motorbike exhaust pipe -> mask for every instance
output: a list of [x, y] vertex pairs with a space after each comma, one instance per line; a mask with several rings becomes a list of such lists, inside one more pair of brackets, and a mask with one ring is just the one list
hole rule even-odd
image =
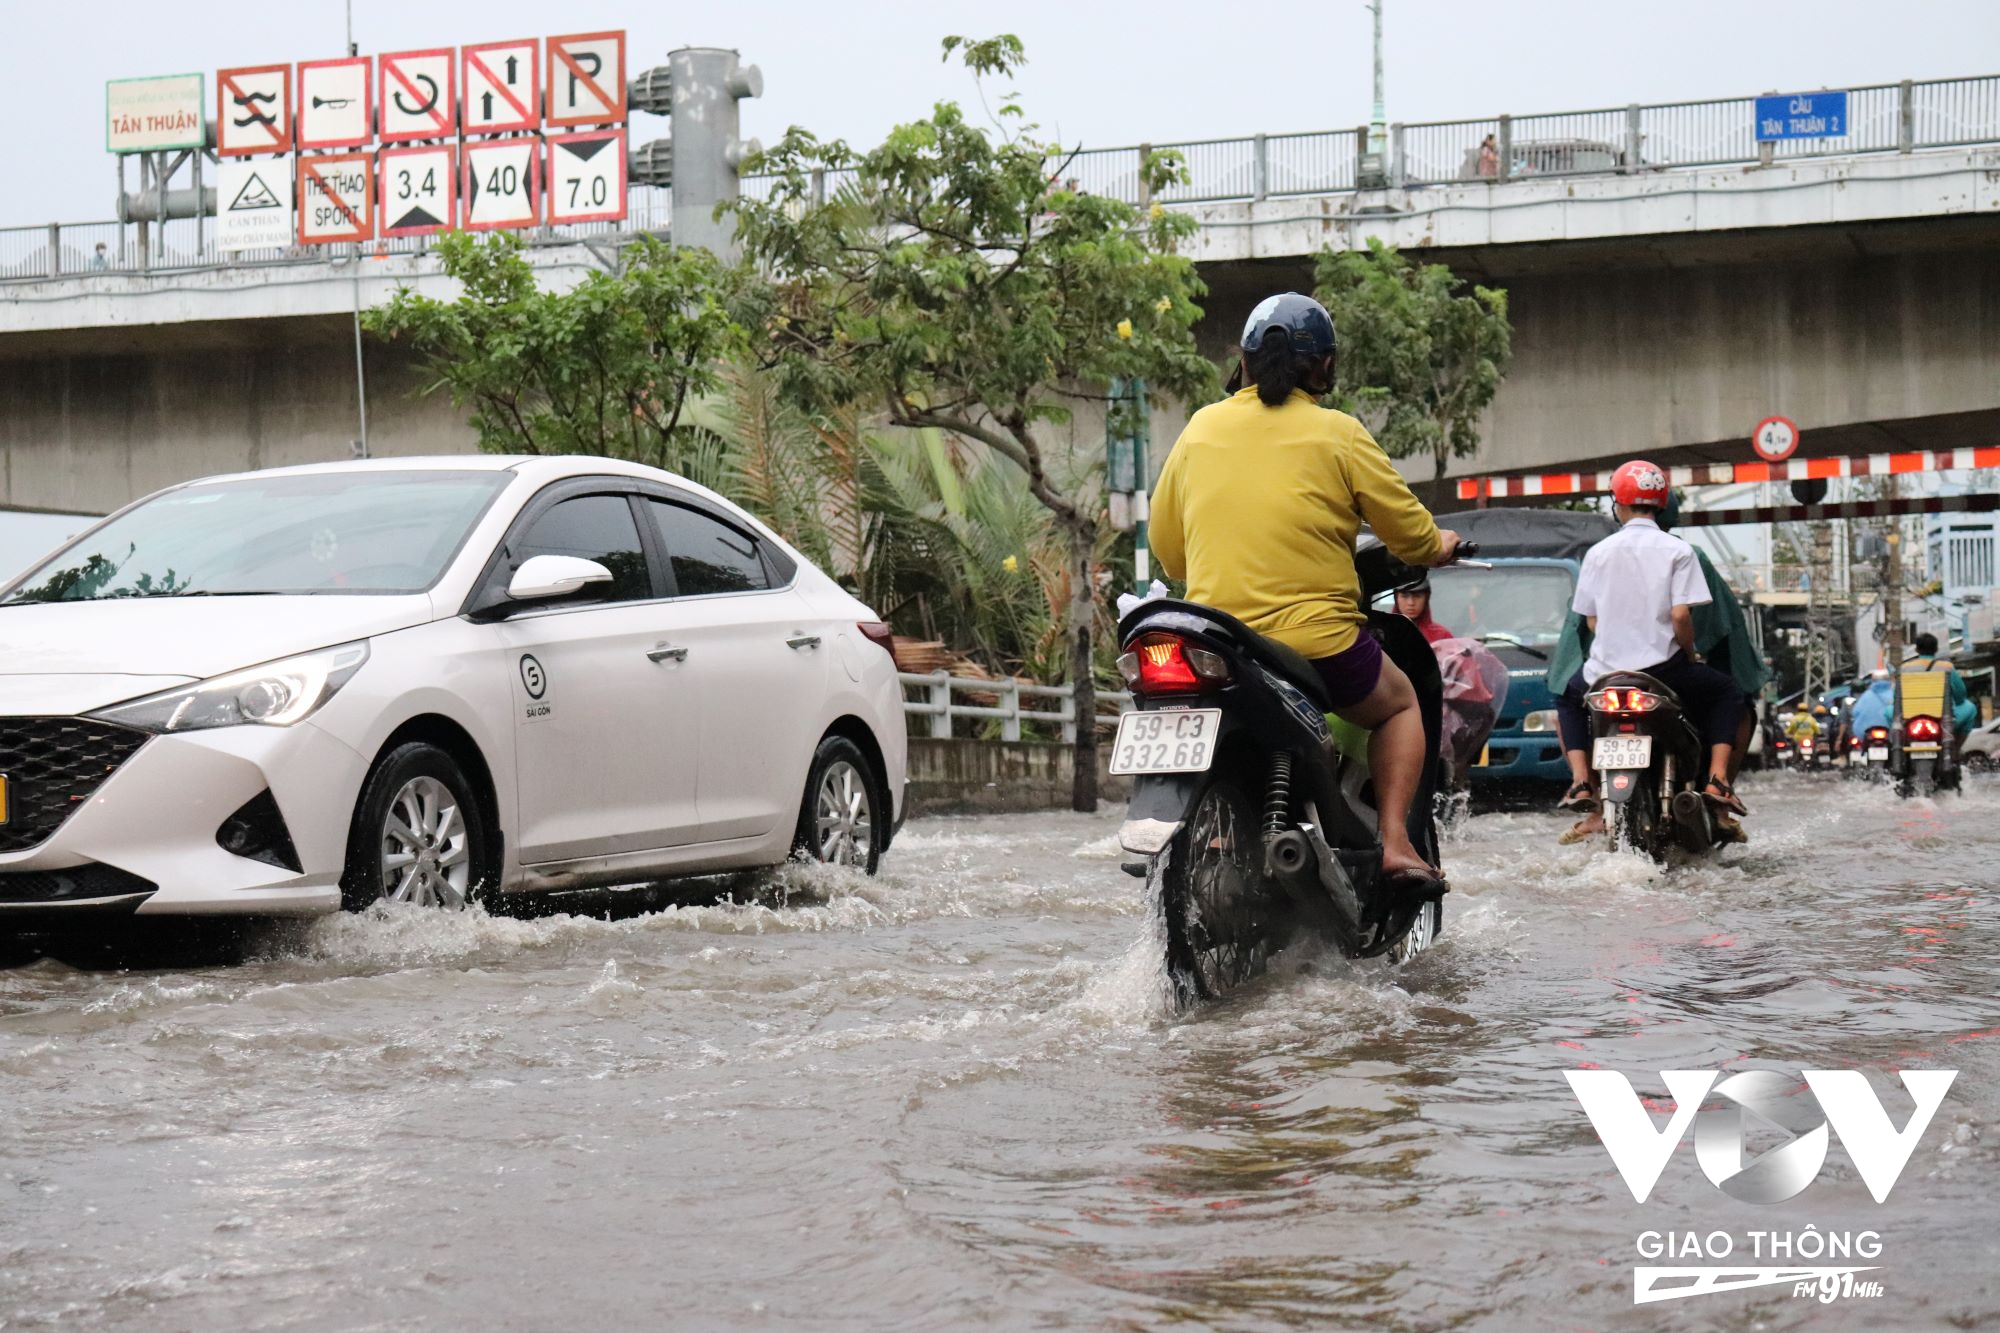
[[1698, 853], [1707, 850], [1713, 841], [1714, 827], [1706, 802], [1700, 793], [1693, 791], [1681, 791], [1673, 797], [1671, 805], [1672, 817], [1679, 840], [1687, 851]]
[[1315, 896], [1323, 897], [1324, 893], [1319, 886], [1319, 868], [1316, 854], [1310, 842], [1302, 831], [1295, 828], [1268, 835], [1265, 841], [1266, 873], [1281, 886], [1290, 897], [1301, 904], [1310, 903]]

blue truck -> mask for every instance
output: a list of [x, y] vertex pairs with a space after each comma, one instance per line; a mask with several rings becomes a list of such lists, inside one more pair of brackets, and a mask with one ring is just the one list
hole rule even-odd
[[1583, 555], [1596, 541], [1618, 530], [1612, 517], [1591, 512], [1527, 509], [1485, 509], [1438, 515], [1438, 523], [1480, 546], [1479, 560], [1492, 568], [1448, 567], [1432, 571], [1432, 618], [1456, 635], [1481, 640], [1509, 670], [1508, 695], [1480, 763], [1469, 774], [1476, 790], [1568, 785], [1569, 775], [1558, 734], [1554, 700], [1544, 678], [1570, 608]]

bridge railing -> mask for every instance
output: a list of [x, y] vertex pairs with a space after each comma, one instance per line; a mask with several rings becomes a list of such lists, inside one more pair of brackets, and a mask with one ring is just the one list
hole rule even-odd
[[[944, 740], [954, 736], [954, 719], [964, 718], [982, 722], [998, 720], [1001, 740], [1021, 741], [1023, 723], [1059, 732], [1063, 741], [1073, 743], [1076, 736], [1076, 714], [1070, 685], [1046, 686], [1016, 680], [954, 677], [942, 670], [926, 674], [898, 672], [898, 679], [905, 691], [904, 710], [909, 719], [925, 719], [925, 735]], [[1132, 695], [1123, 691], [1098, 691], [1099, 728], [1115, 725], [1117, 715], [1133, 707]], [[1023, 699], [1055, 701], [1055, 706], [1024, 707]], [[965, 693], [990, 702], [961, 701], [953, 696]]]
[[[2000, 74], [1849, 88], [1849, 131], [1844, 137], [1757, 143], [1754, 134], [1754, 98], [1742, 97], [1390, 126], [1385, 183], [1397, 186], [1685, 169], [2000, 143]], [[1342, 193], [1358, 188], [1367, 132], [1361, 128], [1080, 150], [1055, 167], [1059, 182], [1138, 205], [1155, 202], [1144, 189], [1139, 166], [1147, 150], [1173, 149], [1186, 159], [1190, 179], [1163, 192], [1157, 202], [1169, 205]], [[296, 246], [243, 254], [219, 253], [212, 218], [151, 224], [143, 251], [132, 228], [111, 221], [0, 228], [0, 281], [40, 281], [105, 269], [125, 271], [320, 262], [347, 254], [347, 247]], [[672, 206], [668, 190], [634, 185], [627, 221], [539, 228], [526, 234], [531, 244], [568, 245], [597, 235], [666, 230]], [[422, 253], [428, 245], [421, 237], [363, 243], [363, 256]], [[768, 195], [771, 179], [752, 177], [742, 182], [745, 195]], [[823, 189], [836, 193], [853, 173], [827, 173]], [[106, 244], [101, 264], [94, 247]]]

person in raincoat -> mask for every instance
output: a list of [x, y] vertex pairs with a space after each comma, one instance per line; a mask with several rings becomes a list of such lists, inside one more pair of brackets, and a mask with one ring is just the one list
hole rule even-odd
[[1960, 742], [1978, 726], [1980, 721], [1978, 705], [1972, 701], [1964, 681], [1949, 660], [1938, 655], [1939, 644], [1935, 635], [1926, 632], [1917, 634], [1914, 641], [1915, 655], [1903, 663], [1903, 671], [1944, 672], [1947, 676], [1947, 699], [1953, 713], [1954, 736]]
[[[1691, 607], [1697, 651], [1709, 665], [1730, 675], [1752, 701], [1738, 729], [1728, 780], [1733, 784], [1756, 727], [1755, 703], [1771, 676], [1754, 642], [1739, 600], [1702, 549], [1697, 545], [1693, 550], [1710, 594], [1709, 603]], [[1546, 678], [1550, 691], [1559, 693], [1582, 668], [1588, 656], [1591, 636], [1582, 616], [1571, 611], [1551, 656]], [[1578, 842], [1603, 831], [1600, 813], [1591, 813], [1562, 835], [1565, 843]], [[1656, 525], [1665, 532], [1678, 522], [1678, 497], [1670, 493], [1667, 505], [1656, 517]]]

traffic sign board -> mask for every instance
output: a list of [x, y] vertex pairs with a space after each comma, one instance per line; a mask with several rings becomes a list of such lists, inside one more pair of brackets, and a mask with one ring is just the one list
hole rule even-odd
[[290, 151], [293, 146], [291, 111], [291, 68], [290, 64], [222, 69], [217, 74], [216, 117], [217, 154], [224, 157]]
[[374, 235], [373, 158], [372, 152], [299, 158], [299, 197], [298, 240], [303, 244], [369, 240]]
[[467, 231], [533, 226], [541, 219], [541, 202], [538, 139], [525, 137], [466, 143], [461, 191], [463, 226]]
[[623, 220], [627, 212], [626, 167], [626, 130], [618, 130], [553, 136], [549, 137], [548, 210], [550, 223]]
[[381, 235], [390, 237], [431, 234], [447, 230], [452, 226], [457, 195], [453, 151], [449, 146], [426, 146], [384, 149], [378, 155], [379, 165], [377, 194], [381, 202]]
[[1843, 137], [1848, 134], [1848, 93], [1844, 91], [1814, 93], [1761, 96], [1755, 99], [1755, 137], [1758, 142], [1807, 138]]
[[1759, 422], [1753, 431], [1752, 440], [1753, 446], [1759, 457], [1769, 462], [1781, 462], [1791, 457], [1799, 444], [1800, 432], [1795, 423], [1785, 417], [1773, 415]]
[[110, 80], [106, 86], [106, 150], [116, 153], [202, 147], [204, 140], [204, 75], [197, 73], [149, 78]]
[[540, 39], [517, 40], [463, 47], [463, 127], [466, 133], [487, 133], [539, 129], [541, 119]]
[[621, 123], [626, 120], [625, 31], [618, 31], [550, 37], [548, 41], [548, 125], [556, 127]]
[[220, 162], [217, 181], [218, 247], [225, 252], [287, 247], [294, 242], [292, 158], [286, 156], [261, 160], [226, 159]]
[[367, 145], [373, 138], [372, 94], [373, 68], [372, 56], [346, 59], [301, 62], [298, 67], [298, 98], [296, 112], [297, 142], [300, 149], [350, 148]]
[[381, 55], [379, 62], [380, 139], [386, 143], [449, 137], [456, 133], [456, 54], [452, 47]]

